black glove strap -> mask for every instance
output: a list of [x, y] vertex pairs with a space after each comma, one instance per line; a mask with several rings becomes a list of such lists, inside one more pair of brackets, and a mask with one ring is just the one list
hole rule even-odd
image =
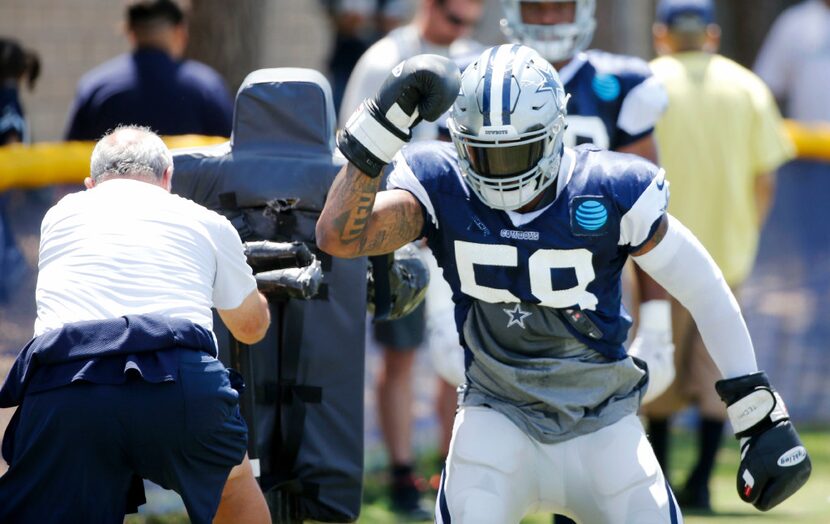
[[337, 136], [337, 145], [342, 154], [356, 167], [362, 172], [371, 178], [375, 178], [379, 176], [386, 164], [374, 155], [345, 129], [342, 129]]

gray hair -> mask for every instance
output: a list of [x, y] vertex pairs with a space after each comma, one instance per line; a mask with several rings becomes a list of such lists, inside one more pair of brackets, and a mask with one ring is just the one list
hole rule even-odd
[[173, 160], [170, 151], [161, 139], [147, 127], [128, 125], [117, 127], [98, 141], [92, 153], [90, 165], [90, 176], [96, 183], [104, 179], [118, 177], [142, 178], [160, 181], [164, 173], [168, 168], [172, 170]]

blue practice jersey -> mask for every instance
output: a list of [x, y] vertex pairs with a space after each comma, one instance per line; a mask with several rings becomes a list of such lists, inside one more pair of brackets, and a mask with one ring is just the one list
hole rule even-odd
[[668, 187], [661, 169], [637, 156], [604, 151], [592, 146], [566, 148], [557, 182], [557, 197], [550, 205], [528, 214], [495, 210], [482, 203], [466, 186], [459, 168], [456, 150], [451, 143], [423, 142], [409, 145], [396, 156], [387, 187], [409, 190], [420, 202], [424, 212], [424, 235], [453, 292], [457, 325], [460, 333], [472, 303], [477, 300], [489, 303], [526, 303], [550, 308], [563, 317], [572, 336], [611, 359], [621, 359], [626, 355], [623, 346], [631, 322], [621, 303], [620, 273], [629, 254], [644, 244], [654, 232], [667, 207]]
[[162, 135], [197, 134], [215, 136], [230, 136], [233, 116], [233, 100], [219, 74], [204, 64], [191, 60], [178, 61], [159, 49], [142, 48], [114, 58], [86, 73], [80, 81], [70, 114], [65, 136], [66, 140], [97, 140], [119, 124], [131, 124], [147, 126]]
[[570, 96], [567, 107], [567, 117], [568, 129], [565, 136], [565, 144], [572, 147], [580, 144], [591, 143], [601, 148], [615, 150], [637, 141], [652, 133], [655, 124], [666, 107], [668, 99], [663, 87], [652, 74], [647, 63], [639, 58], [592, 50], [578, 55], [559, 71], [565, 90]]

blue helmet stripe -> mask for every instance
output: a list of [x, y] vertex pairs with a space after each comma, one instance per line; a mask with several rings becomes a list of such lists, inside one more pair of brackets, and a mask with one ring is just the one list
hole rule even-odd
[[486, 70], [484, 80], [483, 96], [482, 100], [483, 112], [483, 126], [491, 126], [491, 119], [490, 115], [491, 107], [491, 98], [490, 93], [492, 81], [494, 61], [498, 47], [494, 47], [490, 49], [487, 59]]
[[504, 71], [502, 91], [502, 125], [509, 125], [511, 122], [511, 91], [513, 62], [520, 45], [514, 44], [511, 48], [507, 64]]

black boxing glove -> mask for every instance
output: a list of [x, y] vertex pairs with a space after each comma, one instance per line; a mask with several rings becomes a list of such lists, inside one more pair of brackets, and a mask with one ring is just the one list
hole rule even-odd
[[455, 101], [460, 87], [460, 75], [458, 66], [448, 59], [437, 55], [419, 55], [398, 64], [373, 98], [365, 100], [352, 115], [337, 138], [338, 147], [345, 157], [361, 171], [372, 177], [377, 177], [383, 168], [411, 137], [411, 129], [422, 120], [433, 121], [442, 115]]
[[789, 418], [788, 412], [780, 396], [771, 386], [764, 371], [716, 382], [715, 387], [720, 397], [727, 405], [727, 411], [736, 436], [740, 440], [741, 458], [737, 478], [737, 489], [742, 500], [752, 504], [761, 511], [767, 511], [785, 500], [805, 484], [811, 473], [811, 462], [809, 456]]

